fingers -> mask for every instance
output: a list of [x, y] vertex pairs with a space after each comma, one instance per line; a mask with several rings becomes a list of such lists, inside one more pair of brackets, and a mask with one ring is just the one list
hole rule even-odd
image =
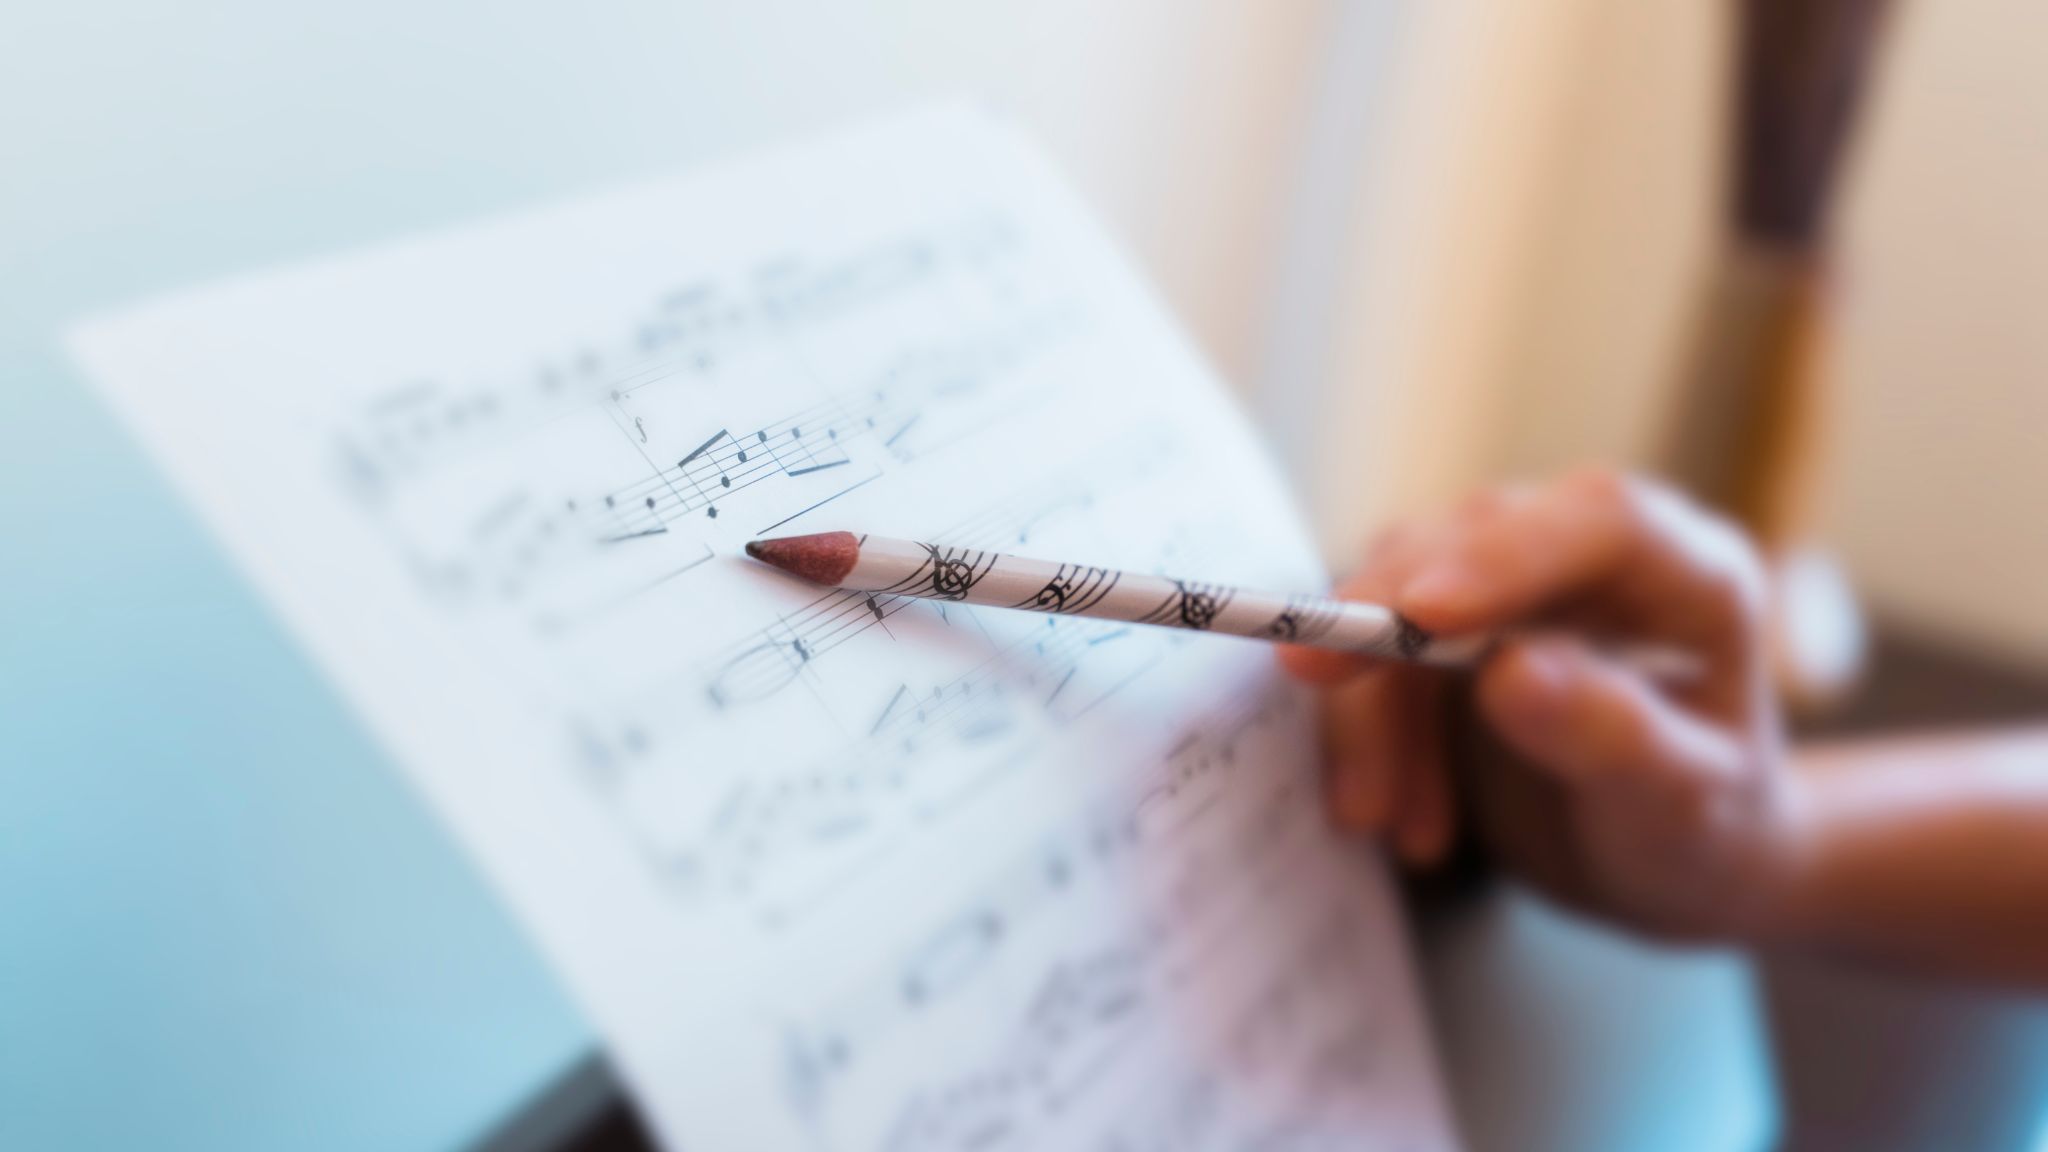
[[1296, 645], [1280, 645], [1277, 654], [1280, 667], [1290, 676], [1310, 684], [1333, 685], [1347, 680], [1369, 667], [1370, 662], [1355, 654]]
[[[1391, 605], [1426, 630], [1451, 635], [1488, 633], [1495, 652], [1470, 676], [1300, 651], [1282, 655], [1290, 672], [1325, 684], [1330, 807], [1340, 826], [1380, 834], [1410, 863], [1432, 862], [1449, 850], [1459, 812], [1452, 802], [1451, 761], [1477, 830], [1519, 874], [1573, 906], [1619, 913], [1635, 924], [1667, 931], [1726, 920], [1727, 893], [1752, 890], [1767, 855], [1778, 732], [1761, 643], [1766, 587], [1756, 555], [1736, 530], [1665, 489], [1602, 472], [1584, 472], [1541, 488], [1490, 492], [1434, 524], [1403, 529], [1387, 537], [1343, 593]], [[1682, 684], [1662, 683], [1568, 635], [1682, 652], [1699, 661], [1699, 675]], [[1480, 723], [1447, 725], [1445, 686], [1469, 689]]]
[[1454, 634], [1516, 625], [1570, 600], [1593, 596], [1625, 612], [1646, 632], [1699, 645], [1745, 644], [1751, 636], [1762, 605], [1763, 574], [1748, 546], [1735, 530], [1659, 486], [1598, 469], [1574, 474], [1544, 488], [1491, 502], [1464, 516], [1397, 594], [1396, 607], [1425, 628]]
[[1393, 847], [1403, 860], [1414, 866], [1429, 866], [1441, 860], [1450, 847], [1454, 830], [1454, 810], [1444, 737], [1443, 682], [1441, 675], [1423, 669], [1393, 669], [1395, 687], [1393, 704], [1398, 720], [1393, 737], [1396, 773], [1400, 782], [1398, 806], [1390, 826]]
[[1562, 906], [1584, 910], [1591, 904], [1591, 889], [1578, 853], [1569, 794], [1564, 785], [1544, 772], [1528, 768], [1509, 757], [1497, 754], [1481, 756], [1482, 767], [1469, 777], [1472, 815], [1491, 852], [1522, 880]]
[[1394, 699], [1395, 669], [1378, 667], [1326, 691], [1322, 709], [1322, 737], [1329, 809], [1337, 826], [1356, 833], [1377, 834], [1386, 827], [1395, 808], [1397, 784], [1394, 730], [1398, 722]]
[[1548, 640], [1509, 643], [1480, 673], [1477, 688], [1481, 712], [1506, 745], [1554, 778], [1576, 786], [1691, 793], [1737, 776], [1744, 768], [1744, 751], [1730, 734], [1669, 701], [1639, 676], [1604, 659], [1577, 643]]
[[1454, 811], [1442, 738], [1441, 677], [1425, 670], [1380, 665], [1326, 690], [1322, 716], [1328, 802], [1333, 821], [1343, 830], [1364, 835], [1385, 835], [1402, 859], [1417, 865], [1433, 864], [1447, 852], [1454, 832]]
[[[1737, 532], [1662, 488], [1592, 470], [1540, 488], [1503, 488], [1481, 495], [1441, 521], [1400, 527], [1383, 536], [1357, 574], [1338, 591], [1347, 598], [1390, 603], [1425, 629], [1452, 634], [1501, 630], [1514, 637], [1480, 672], [1475, 684], [1480, 712], [1504, 744], [1527, 759], [1534, 775], [1567, 793], [1573, 803], [1696, 805], [1746, 768], [1744, 746], [1707, 718], [1727, 720], [1754, 712], [1761, 656], [1762, 575], [1752, 552]], [[1384, 664], [1356, 655], [1289, 649], [1280, 658], [1291, 675], [1324, 685], [1330, 810], [1341, 827], [1386, 835], [1397, 853], [1413, 864], [1433, 862], [1449, 849], [1455, 826], [1440, 672]], [[1527, 640], [1527, 626], [1561, 619], [1678, 644], [1707, 659], [1713, 673], [1668, 699], [1652, 683], [1569, 642]]]
[[[1426, 670], [1396, 666], [1355, 654], [1289, 646], [1279, 655], [1284, 669], [1303, 680], [1329, 685], [1323, 700], [1324, 736], [1330, 810], [1338, 826], [1359, 834], [1387, 835], [1395, 851], [1413, 864], [1432, 863], [1445, 853], [1452, 837], [1454, 815], [1442, 745], [1439, 676]], [[1438, 526], [1398, 525], [1379, 536], [1360, 569], [1337, 589], [1338, 597], [1386, 603], [1418, 566], [1434, 553], [1433, 540], [1444, 531]]]
[[[1389, 604], [1418, 567], [1437, 553], [1436, 543], [1445, 535], [1445, 526], [1401, 522], [1382, 532], [1368, 549], [1361, 567], [1332, 591], [1338, 599]], [[1309, 683], [1330, 684], [1341, 682], [1368, 668], [1384, 665], [1384, 661], [1360, 654], [1284, 644], [1279, 651], [1279, 663], [1287, 673]]]

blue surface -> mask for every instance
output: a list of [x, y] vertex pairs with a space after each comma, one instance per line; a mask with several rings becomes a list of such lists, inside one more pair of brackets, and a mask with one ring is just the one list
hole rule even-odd
[[465, 1146], [588, 1049], [587, 1031], [475, 877], [348, 715], [104, 412], [66, 376], [43, 337], [15, 327], [23, 300], [7, 299], [0, 418], [0, 874], [0, 1148], [441, 1149]]
[[[0, 1149], [455, 1149], [470, 1145], [591, 1052], [591, 1034], [477, 877], [134, 445], [67, 367], [56, 344], [62, 324], [84, 312], [246, 267], [315, 253], [546, 191], [546, 182], [453, 163], [428, 147], [446, 126], [422, 117], [412, 138], [389, 133], [407, 96], [352, 104], [342, 77], [365, 62], [329, 29], [266, 20], [260, 5], [209, 13], [96, 2], [0, 12]], [[387, 85], [410, 54], [425, 74], [434, 45], [399, 41], [383, 63]], [[421, 177], [427, 155], [445, 165], [437, 180]]]

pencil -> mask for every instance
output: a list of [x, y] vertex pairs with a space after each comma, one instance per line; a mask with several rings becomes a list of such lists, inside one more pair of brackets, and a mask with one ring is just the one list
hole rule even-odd
[[[1385, 605], [1340, 600], [1318, 594], [1266, 592], [1090, 565], [1041, 560], [1000, 553], [840, 531], [753, 541], [745, 545], [748, 556], [816, 584], [874, 593], [1209, 632], [1365, 654], [1379, 658], [1449, 668], [1471, 667], [1483, 660], [1500, 639], [1489, 635], [1436, 637]], [[1691, 679], [1699, 669], [1690, 654], [1661, 647], [1636, 646], [1607, 652], [1655, 680]]]

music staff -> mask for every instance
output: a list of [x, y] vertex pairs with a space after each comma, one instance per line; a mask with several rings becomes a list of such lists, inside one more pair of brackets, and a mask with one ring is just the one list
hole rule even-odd
[[[410, 476], [483, 445], [589, 406], [626, 401], [645, 388], [704, 379], [727, 359], [751, 349], [777, 354], [785, 352], [794, 327], [825, 321], [844, 310], [934, 289], [948, 274], [998, 276], [1004, 262], [1018, 255], [1014, 243], [989, 243], [989, 235], [1013, 235], [1014, 229], [1001, 219], [975, 219], [928, 235], [910, 236], [828, 262], [771, 267], [750, 275], [687, 283], [652, 301], [613, 338], [541, 354], [527, 370], [485, 373], [483, 381], [458, 383], [446, 378], [409, 378], [368, 395], [346, 420], [336, 448], [346, 477], [361, 497], [375, 503]], [[1050, 333], [1043, 322], [1016, 325], [1006, 342], [993, 342], [988, 350], [1014, 352]], [[945, 362], [945, 354], [920, 356], [906, 351], [907, 363]]]

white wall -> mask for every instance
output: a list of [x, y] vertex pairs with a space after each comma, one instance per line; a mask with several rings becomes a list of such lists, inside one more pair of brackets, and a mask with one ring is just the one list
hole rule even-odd
[[1840, 365], [1844, 423], [1830, 483], [1829, 521], [1864, 586], [1881, 607], [2017, 657], [2048, 664], [2048, 77], [2040, 51], [2048, 41], [2048, 7], [2025, 0], [1941, 0], [1903, 6], [1886, 86], [1846, 209], [1844, 326]]
[[1534, 0], [1513, 4], [1455, 3], [1418, 7], [1396, 67], [1375, 187], [1347, 235], [1350, 268], [1340, 290], [1348, 326], [1335, 334], [1328, 395], [1321, 404], [1314, 496], [1325, 544], [1341, 564], [1388, 515], [1444, 503], [1490, 475], [1548, 470], [1579, 459], [1640, 460], [1708, 252], [1716, 159], [1706, 142], [1718, 122], [1720, 9], [1705, 4], [1639, 5], [1610, 0]]
[[1235, 378], [1249, 373], [1282, 200], [1327, 6], [1323, 0], [948, 3], [944, 0], [677, 2], [438, 4], [393, 0], [308, 5], [229, 0], [167, 5], [128, 0], [8, 5], [0, 39], [0, 265], [43, 278], [32, 295], [15, 279], [34, 317], [59, 296], [72, 308], [261, 263], [299, 257], [668, 169], [917, 101], [964, 94], [989, 99], [1040, 131], [1083, 188], [1128, 238], [1200, 340]]

